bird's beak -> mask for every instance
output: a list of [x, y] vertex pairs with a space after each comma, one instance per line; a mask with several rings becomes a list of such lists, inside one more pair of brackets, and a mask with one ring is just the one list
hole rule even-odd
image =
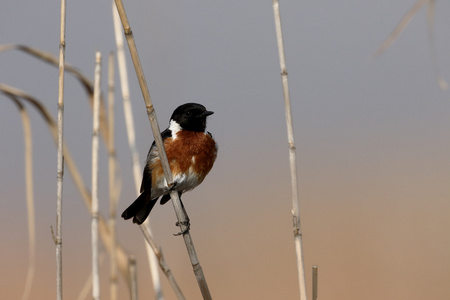
[[206, 111], [204, 112], [197, 117], [206, 117], [213, 114], [215, 112], [211, 111]]

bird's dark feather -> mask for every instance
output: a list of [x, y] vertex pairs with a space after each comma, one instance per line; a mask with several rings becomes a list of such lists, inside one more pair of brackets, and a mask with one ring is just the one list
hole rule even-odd
[[148, 216], [153, 207], [157, 201], [157, 199], [152, 200], [150, 194], [146, 190], [122, 213], [121, 217], [126, 220], [132, 218], [133, 218], [133, 223], [142, 224]]

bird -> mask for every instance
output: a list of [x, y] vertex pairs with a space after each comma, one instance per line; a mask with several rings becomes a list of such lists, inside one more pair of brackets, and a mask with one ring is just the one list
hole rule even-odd
[[[161, 132], [162, 139], [164, 144], [173, 178], [173, 184], [171, 188], [168, 187], [162, 167], [157, 147], [154, 140], [148, 153], [144, 169], [143, 174], [139, 197], [120, 215], [126, 220], [133, 218], [133, 223], [140, 225], [146, 220], [159, 197], [161, 197], [160, 203], [164, 204], [170, 200], [170, 192], [174, 190], [177, 191], [180, 197], [184, 193], [193, 189], [203, 182], [203, 181], [212, 168], [217, 156], [218, 147], [211, 133], [206, 130], [206, 121], [207, 117], [215, 113], [206, 109], [203, 105], [196, 103], [186, 103], [176, 108], [173, 113], [170, 119], [168, 128]], [[185, 206], [181, 202], [183, 210]]]

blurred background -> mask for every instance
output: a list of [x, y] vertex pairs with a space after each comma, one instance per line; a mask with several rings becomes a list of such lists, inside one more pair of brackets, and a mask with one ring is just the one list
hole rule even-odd
[[[415, 2], [411, 0], [346, 1], [281, 1], [281, 12], [296, 141], [305, 264], [309, 298], [311, 294], [311, 266], [319, 265], [319, 299], [450, 299], [450, 217], [450, 93], [439, 89], [429, 41], [426, 6], [421, 9], [398, 39], [380, 58], [371, 56]], [[191, 232], [213, 299], [299, 299], [292, 227], [288, 149], [272, 3], [268, 1], [137, 1], [124, 1], [161, 128], [165, 128], [175, 107], [186, 102], [199, 102], [216, 113], [209, 118], [208, 128], [219, 142], [219, 154], [215, 166], [202, 185], [183, 197], [191, 222]], [[0, 95], [0, 238], [0, 299], [20, 299], [25, 285], [28, 261], [28, 238], [25, 195], [23, 129], [15, 103]], [[50, 230], [56, 219], [56, 148], [45, 124], [35, 110], [28, 106], [32, 124], [36, 213], [37, 257], [35, 278], [30, 299], [51, 299], [55, 297], [55, 249]], [[95, 51], [103, 53], [103, 92], [106, 92], [106, 56], [115, 49], [110, 1], [81, 1], [67, 2], [66, 60], [93, 80]], [[63, 229], [63, 290], [66, 299], [76, 299], [91, 271], [90, 216], [66, 168], [64, 180]], [[0, 44], [24, 44], [58, 55], [60, 19], [59, 2], [7, 0], [0, 11]], [[56, 118], [59, 70], [18, 51], [0, 52], [0, 82], [19, 88], [41, 100]], [[72, 76], [65, 75], [65, 139], [86, 183], [91, 183], [91, 114], [85, 92]], [[172, 204], [156, 207], [150, 217], [155, 238], [187, 299], [201, 299], [182, 238], [173, 236], [178, 230]], [[139, 297], [152, 300], [153, 292], [142, 234], [136, 225], [118, 218], [118, 240], [128, 253], [137, 257]], [[120, 89], [116, 86], [116, 144], [123, 182], [119, 205], [119, 215], [135, 198]], [[450, 79], [449, 1], [435, 1], [434, 30], [437, 62], [444, 78]], [[138, 147], [142, 166], [153, 138], [144, 105], [127, 50], [129, 76]], [[109, 209], [106, 147], [101, 143], [100, 182], [100, 211], [106, 215]], [[101, 268], [102, 298], [108, 298], [108, 255]], [[176, 299], [166, 280], [162, 277], [165, 299]], [[120, 277], [119, 299], [128, 299], [128, 289]]]

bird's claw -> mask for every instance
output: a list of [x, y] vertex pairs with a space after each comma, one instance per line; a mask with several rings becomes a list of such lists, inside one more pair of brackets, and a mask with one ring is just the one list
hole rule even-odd
[[186, 228], [180, 232], [176, 234], [172, 234], [175, 236], [183, 235], [183, 234], [187, 233], [190, 229], [190, 221], [188, 220], [186, 221], [180, 222], [176, 222], [175, 226], [183, 226], [183, 224]]

